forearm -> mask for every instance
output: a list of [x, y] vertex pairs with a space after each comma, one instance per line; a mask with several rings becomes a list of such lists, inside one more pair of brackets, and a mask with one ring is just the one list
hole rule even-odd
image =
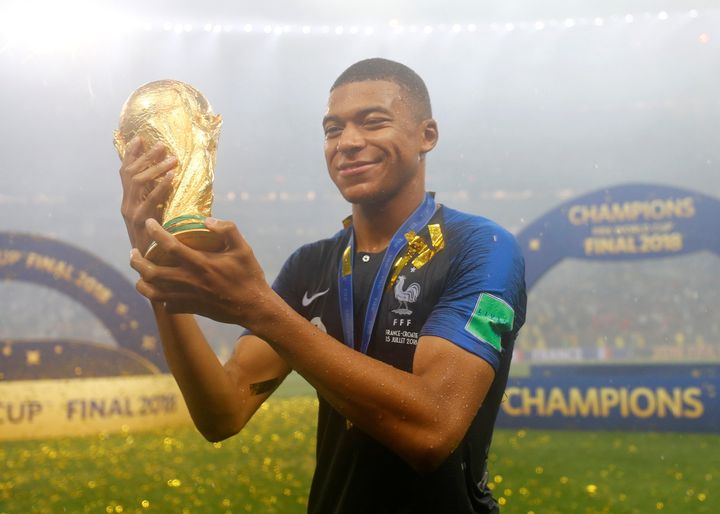
[[258, 335], [266, 339], [291, 366], [308, 380], [329, 403], [356, 426], [395, 452], [419, 470], [431, 468], [443, 460], [463, 437], [468, 424], [450, 407], [463, 398], [456, 390], [454, 398], [448, 398], [447, 391], [453, 387], [449, 382], [454, 373], [452, 369], [441, 369], [446, 364], [441, 362], [431, 371], [433, 377], [406, 372], [353, 350], [316, 328], [287, 306], [278, 302], [270, 311], [272, 318], [261, 320], [253, 329]]
[[162, 304], [153, 301], [153, 307], [167, 362], [178, 384], [196, 426], [208, 438], [218, 438], [213, 434], [237, 432], [247, 420], [247, 415], [243, 410], [243, 397], [235, 382], [218, 359], [192, 315], [186, 314], [167, 314]]

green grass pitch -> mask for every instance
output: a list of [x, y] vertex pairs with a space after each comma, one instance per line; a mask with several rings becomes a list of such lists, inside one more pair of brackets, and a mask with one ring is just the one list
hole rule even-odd
[[[0, 514], [59, 513], [150, 513], [207, 514], [269, 513], [288, 514], [305, 512], [308, 489], [314, 465], [316, 399], [311, 396], [295, 396], [292, 382], [266, 403], [242, 433], [220, 444], [207, 443], [191, 426], [152, 432], [107, 434], [89, 437], [1, 443], [0, 450]], [[497, 430], [490, 459], [491, 484], [504, 513], [539, 514], [651, 513], [714, 514], [720, 512], [720, 435], [514, 430]]]

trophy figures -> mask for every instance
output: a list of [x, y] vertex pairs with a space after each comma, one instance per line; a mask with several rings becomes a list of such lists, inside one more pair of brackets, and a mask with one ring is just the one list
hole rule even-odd
[[[190, 85], [174, 80], [159, 80], [142, 85], [129, 96], [121, 110], [118, 129], [114, 133], [114, 143], [119, 155], [123, 160], [127, 144], [136, 136], [140, 136], [147, 148], [159, 142], [166, 146], [168, 152], [177, 158], [178, 164], [173, 181], [173, 187], [165, 206], [162, 222], [163, 227], [183, 243], [195, 249], [206, 251], [219, 251], [225, 244], [204, 226], [204, 219], [210, 215], [213, 197], [212, 186], [218, 138], [222, 121], [221, 116], [214, 114], [210, 105], [204, 95]], [[153, 241], [145, 256], [157, 264], [172, 265], [171, 259]]]

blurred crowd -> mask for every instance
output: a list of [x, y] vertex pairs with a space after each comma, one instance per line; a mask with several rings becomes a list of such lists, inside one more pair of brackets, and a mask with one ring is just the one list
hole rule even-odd
[[717, 315], [717, 307], [720, 303], [720, 262], [716, 256], [706, 253], [670, 259], [624, 263], [563, 262], [548, 273], [529, 294], [527, 323], [521, 332], [516, 345], [516, 360], [535, 361], [571, 361], [578, 360], [659, 362], [720, 360], [720, 319]]

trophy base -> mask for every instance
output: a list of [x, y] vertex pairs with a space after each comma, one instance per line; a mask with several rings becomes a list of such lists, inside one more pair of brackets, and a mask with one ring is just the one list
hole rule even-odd
[[[219, 252], [225, 248], [225, 241], [221, 236], [204, 227], [196, 227], [180, 228], [174, 231], [169, 230], [180, 242], [193, 249], [208, 252]], [[158, 246], [156, 242], [152, 242], [145, 255], [146, 258], [156, 264], [164, 266], [176, 266], [178, 263], [174, 258]]]

